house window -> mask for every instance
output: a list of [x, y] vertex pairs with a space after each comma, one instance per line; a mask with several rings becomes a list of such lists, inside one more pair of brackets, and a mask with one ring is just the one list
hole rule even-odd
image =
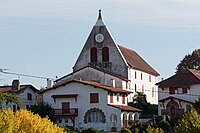
[[27, 93], [27, 98], [28, 100], [32, 100], [32, 94], [31, 93]]
[[151, 75], [149, 75], [149, 82], [151, 82]]
[[182, 93], [187, 93], [187, 87], [183, 87], [182, 89]]
[[135, 83], [135, 93], [137, 90], [137, 85]]
[[13, 111], [14, 113], [17, 109], [16, 105], [13, 105]]
[[175, 94], [175, 92], [176, 88], [169, 88], [169, 94]]
[[137, 72], [135, 70], [135, 80], [137, 77]]
[[141, 72], [141, 80], [143, 80], [143, 74]]
[[85, 113], [84, 119], [84, 123], [94, 122], [95, 123], [105, 123], [105, 121], [106, 121], [104, 112], [98, 108], [93, 108], [89, 110]]
[[65, 118], [65, 123], [68, 123], [68, 118]]
[[97, 48], [93, 47], [92, 49], [91, 47], [91, 54], [90, 52], [91, 56], [90, 54], [91, 60], [91, 62], [97, 62]]
[[99, 102], [98, 93], [90, 93], [90, 103], [98, 103]]
[[113, 103], [113, 93], [111, 93], [110, 96], [110, 103]]
[[142, 92], [144, 92], [144, 85], [142, 85]]
[[117, 123], [117, 115], [113, 114], [111, 114], [110, 117], [110, 122], [115, 123]]
[[122, 98], [122, 104], [125, 104], [125, 95], [123, 93]]
[[102, 52], [102, 61], [105, 62], [109, 62], [109, 48], [107, 47], [103, 47]]
[[152, 87], [152, 97], [154, 97], [154, 87]]

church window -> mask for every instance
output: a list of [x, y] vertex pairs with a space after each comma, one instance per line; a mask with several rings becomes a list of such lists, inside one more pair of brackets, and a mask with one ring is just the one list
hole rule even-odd
[[102, 52], [102, 61], [105, 62], [109, 62], [109, 48], [107, 47], [103, 47]]
[[92, 49], [91, 47], [91, 54], [90, 52], [91, 56], [91, 62], [97, 62], [97, 48], [93, 47]]

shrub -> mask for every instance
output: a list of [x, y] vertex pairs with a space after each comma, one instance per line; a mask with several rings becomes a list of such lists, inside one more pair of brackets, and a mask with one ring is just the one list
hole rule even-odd
[[166, 133], [170, 133], [172, 131], [170, 123], [164, 120], [162, 120], [158, 123], [158, 127], [161, 128], [162, 128], [162, 130]]
[[139, 129], [137, 128], [133, 128], [132, 131], [132, 133], [139, 133]]
[[84, 129], [81, 133], [102, 133], [102, 132], [94, 128], [86, 128], [88, 129]]
[[27, 133], [25, 132], [32, 133], [64, 133], [64, 130], [56, 125], [55, 125], [47, 118], [42, 118], [38, 115], [34, 115], [32, 112], [25, 110], [20, 110], [15, 112], [15, 113], [10, 109], [6, 110], [1, 110], [0, 113], [0, 132], [3, 133]]
[[132, 133], [129, 129], [125, 128], [122, 128], [120, 132], [121, 133]]
[[156, 128], [152, 127], [149, 125], [146, 130], [146, 133], [164, 133], [164, 131], [160, 128]]

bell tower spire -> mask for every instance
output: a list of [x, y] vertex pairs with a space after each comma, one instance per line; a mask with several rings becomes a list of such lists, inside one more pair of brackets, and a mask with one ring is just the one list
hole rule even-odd
[[101, 9], [99, 9], [99, 12], [97, 21], [95, 25], [96, 26], [105, 26], [105, 25], [102, 18]]

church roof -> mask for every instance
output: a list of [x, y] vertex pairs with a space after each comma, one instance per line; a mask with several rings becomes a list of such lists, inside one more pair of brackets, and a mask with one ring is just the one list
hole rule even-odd
[[179, 72], [165, 80], [162, 81], [156, 84], [157, 86], [158, 84], [159, 88], [175, 87], [189, 87], [191, 85], [196, 84], [200, 84], [200, 70], [188, 69], [184, 70], [181, 70], [183, 71]]
[[158, 76], [159, 76], [159, 73], [152, 68], [147, 62], [134, 51], [130, 49], [126, 48], [122, 46], [118, 45], [118, 46], [122, 53], [129, 66], [135, 69], [140, 70], [153, 75]]

